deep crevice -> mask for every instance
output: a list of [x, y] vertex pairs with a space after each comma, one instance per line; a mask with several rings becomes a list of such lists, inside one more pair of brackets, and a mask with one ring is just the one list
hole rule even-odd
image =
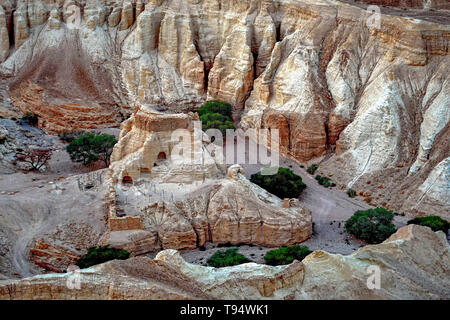
[[275, 25], [276, 31], [276, 42], [280, 42], [282, 40], [281, 37], [281, 22], [277, 22]]
[[14, 29], [14, 20], [13, 18], [15, 10], [13, 10], [9, 18], [9, 31], [8, 29], [9, 41], [11, 49], [15, 44]]

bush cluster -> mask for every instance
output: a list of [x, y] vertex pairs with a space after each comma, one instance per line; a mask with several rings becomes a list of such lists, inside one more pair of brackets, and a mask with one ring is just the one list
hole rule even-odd
[[298, 198], [306, 186], [302, 181], [301, 177], [293, 173], [290, 169], [286, 168], [279, 168], [275, 175], [263, 175], [259, 173], [251, 175], [250, 181], [258, 185], [266, 190], [282, 199], [285, 198]]
[[318, 182], [321, 185], [328, 188], [329, 187], [335, 187], [336, 185], [335, 183], [331, 183], [329, 178], [324, 176], [316, 175], [315, 178]]
[[129, 259], [130, 253], [122, 249], [110, 248], [106, 245], [107, 246], [93, 247], [89, 248], [87, 253], [79, 259], [75, 264], [81, 268], [87, 268], [91, 266], [109, 261], [115, 259], [124, 260]]
[[382, 208], [373, 208], [375, 209], [361, 210], [356, 211], [351, 218], [346, 221], [345, 225], [346, 231], [365, 241], [371, 244], [378, 244], [385, 240], [397, 230], [392, 222], [394, 216], [393, 212]]
[[348, 188], [347, 193], [347, 194], [350, 198], [354, 198], [357, 194], [356, 191], [350, 188]]
[[432, 215], [433, 216], [418, 217], [414, 219], [408, 221], [408, 224], [416, 224], [418, 225], [430, 227], [435, 232], [439, 230], [442, 231], [447, 234], [448, 230], [450, 227], [450, 222], [447, 221], [443, 219], [438, 216], [434, 216]]
[[92, 133], [86, 133], [81, 136], [70, 142], [66, 149], [70, 156], [72, 161], [84, 163], [82, 164], [87, 165], [98, 160], [102, 160], [106, 166], [109, 166], [110, 157], [114, 146], [117, 142], [116, 138], [112, 135]]
[[227, 103], [214, 100], [207, 102], [200, 108], [196, 111], [199, 115], [199, 117], [202, 122], [202, 130], [205, 131], [209, 129], [218, 129], [225, 136], [227, 129], [236, 129], [231, 119], [232, 111], [231, 105]]
[[231, 248], [229, 249], [216, 251], [207, 261], [207, 265], [218, 268], [237, 265], [249, 262], [253, 262], [241, 254], [238, 253], [238, 248]]
[[307, 172], [311, 174], [311, 175], [315, 173], [315, 172], [318, 168], [318, 166], [314, 164], [312, 165], [311, 166], [307, 168]]
[[284, 265], [292, 263], [295, 260], [301, 261], [308, 255], [312, 252], [308, 247], [300, 245], [293, 245], [279, 248], [274, 250], [271, 250], [267, 252], [264, 258], [267, 264], [272, 265]]

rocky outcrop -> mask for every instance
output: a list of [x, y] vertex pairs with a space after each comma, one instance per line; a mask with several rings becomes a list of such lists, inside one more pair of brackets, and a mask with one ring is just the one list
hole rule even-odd
[[[147, 253], [157, 249], [194, 249], [208, 242], [240, 244], [251, 244], [271, 247], [294, 244], [304, 241], [312, 236], [312, 219], [310, 211], [299, 206], [283, 207], [282, 201], [246, 179], [243, 169], [238, 165], [231, 166], [224, 179], [225, 163], [222, 148], [212, 143], [201, 129], [197, 114], [162, 114], [147, 105], [135, 109], [131, 118], [123, 123], [119, 141], [114, 148], [108, 175], [109, 193], [107, 201], [109, 206], [109, 227], [110, 233], [102, 242], [124, 248], [133, 248], [138, 247], [141, 252], [147, 247]], [[145, 230], [146, 233], [140, 231], [136, 237], [136, 230]]]
[[141, 178], [146, 179], [151, 179], [153, 183], [188, 183], [223, 176], [222, 166], [216, 162], [212, 151], [214, 147], [201, 130], [201, 124], [196, 113], [184, 114], [163, 114], [151, 107], [142, 106], [135, 109], [132, 116], [122, 124], [120, 136], [111, 156], [111, 168], [113, 183], [123, 182], [125, 178], [135, 182]]
[[[0, 277], [12, 278], [25, 277], [50, 271], [64, 272], [70, 264], [86, 253], [89, 247], [96, 246], [102, 236], [107, 230], [104, 203], [103, 187], [98, 186], [87, 190], [80, 190], [77, 185], [77, 180], [84, 176], [65, 177], [45, 179], [43, 175], [30, 173], [26, 175], [17, 173], [11, 175], [3, 176], [0, 197]], [[20, 178], [28, 182], [20, 183]]]
[[[333, 176], [339, 186], [371, 194], [373, 203], [413, 215], [430, 214], [449, 215], [448, 204], [442, 195], [449, 193], [448, 186], [439, 187], [440, 200], [427, 201], [428, 205], [422, 206], [406, 196], [415, 193], [439, 164], [450, 156], [445, 150], [449, 119], [448, 107], [449, 77], [447, 70], [449, 38], [448, 11], [427, 9], [448, 9], [448, 1], [366, 1], [356, 4], [318, 0], [286, 1], [245, 0], [237, 4], [233, 1], [191, 1], [179, 6], [169, 1], [103, 1], [74, 5], [83, 6], [79, 24], [71, 25], [64, 7], [43, 1], [2, 1], [6, 21], [4, 29], [0, 13], [0, 58], [7, 59], [0, 66], [1, 73], [11, 78], [8, 90], [13, 105], [23, 112], [36, 111], [41, 119], [39, 125], [50, 131], [117, 126], [138, 105], [158, 106], [171, 112], [185, 112], [196, 108], [207, 99], [219, 99], [232, 103], [235, 119], [241, 118], [241, 128], [279, 128], [283, 154], [308, 164], [323, 161], [318, 173]], [[368, 2], [390, 6], [382, 9], [379, 24], [366, 9]], [[374, 184], [374, 180], [384, 181], [382, 191]], [[393, 7], [414, 7], [414, 11], [399, 10]]]
[[30, 261], [34, 264], [46, 270], [53, 272], [65, 272], [68, 266], [74, 265], [81, 255], [77, 254], [70, 250], [44, 242], [43, 240], [39, 240], [41, 241], [36, 241], [30, 249]]
[[9, 35], [6, 22], [6, 17], [4, 9], [0, 6], [0, 63], [4, 62], [8, 56], [9, 54], [10, 46], [9, 39]]
[[[449, 114], [446, 99], [448, 88], [448, 76], [442, 67], [448, 60], [448, 32], [444, 26], [422, 21], [424, 29], [415, 24], [404, 23], [400, 28], [399, 17], [382, 15], [380, 28], [372, 28], [358, 22], [361, 18], [354, 14], [353, 9], [340, 5], [337, 12], [314, 3], [308, 9], [298, 8], [297, 25], [285, 24], [281, 29], [281, 41], [276, 44], [269, 63], [260, 77], [255, 80], [250, 97], [246, 101], [246, 109], [240, 125], [244, 127], [280, 129], [281, 152], [302, 162], [313, 163], [323, 162], [317, 173], [332, 177], [343, 188], [350, 188], [372, 194], [372, 203], [412, 214], [437, 214], [449, 218], [448, 188], [441, 185], [439, 202], [433, 201], [434, 208], [419, 200], [427, 195], [421, 195], [413, 205], [412, 198], [407, 201], [404, 195], [416, 191], [432, 168], [449, 156], [442, 144], [436, 144], [435, 137], [443, 137], [448, 131]], [[419, 69], [426, 78], [418, 76]], [[436, 46], [436, 40], [445, 44]], [[417, 123], [421, 123], [419, 132]]]
[[[321, 251], [316, 251], [303, 260], [305, 276], [298, 296], [313, 299], [330, 298], [330, 288], [340, 287], [340, 290], [333, 291], [331, 298], [336, 299], [397, 299], [448, 299], [450, 293], [449, 279], [445, 274], [449, 271], [450, 255], [449, 245], [443, 232], [433, 233], [430, 228], [412, 225], [399, 229], [396, 233], [379, 245], [366, 246], [349, 256], [334, 255]], [[365, 285], [369, 276], [373, 271], [368, 270], [368, 266], [377, 266], [380, 270], [380, 290], [369, 290]], [[361, 290], [355, 290], [358, 286]], [[317, 287], [318, 283], [323, 284]]]
[[[232, 267], [220, 268], [205, 267], [186, 263], [175, 250], [166, 250], [159, 253], [154, 260], [144, 257], [138, 257], [123, 261], [117, 260], [72, 273], [56, 276], [48, 275], [13, 281], [5, 281], [0, 284], [0, 299], [208, 299], [406, 299], [450, 299], [450, 282], [447, 274], [450, 267], [450, 249], [444, 234], [440, 232], [435, 233], [426, 227], [411, 225], [402, 228], [381, 244], [365, 246], [353, 254], [348, 256], [327, 253], [322, 251], [314, 251], [301, 262], [296, 261], [286, 266], [271, 266], [249, 263]], [[368, 266], [381, 269], [380, 288], [369, 288], [368, 283], [372, 274]]]
[[[298, 207], [283, 208], [281, 200], [248, 181], [242, 174], [238, 174], [233, 178], [227, 178], [205, 186], [187, 196], [185, 200], [177, 201], [172, 205], [166, 204], [169, 212], [173, 208], [180, 216], [185, 217], [190, 225], [188, 230], [192, 228], [193, 241], [192, 245], [201, 246], [208, 242], [218, 243], [249, 244], [260, 245], [266, 247], [274, 247], [299, 243], [308, 239], [312, 234], [312, 224], [311, 213], [306, 209]], [[161, 236], [162, 242], [166, 239], [170, 239], [176, 233], [167, 229], [172, 227], [168, 222], [162, 229], [166, 235]], [[161, 210], [158, 214], [165, 214]]]
[[253, 70], [254, 62], [250, 45], [250, 29], [245, 25], [237, 25], [231, 32], [231, 34], [226, 38], [225, 43], [216, 57], [215, 56], [214, 64], [209, 74], [208, 93], [208, 100], [214, 100], [227, 101], [234, 107], [234, 111], [242, 111], [245, 101], [250, 93], [255, 70]]
[[15, 121], [4, 119], [0, 119], [0, 173], [4, 174], [7, 173], [12, 173], [19, 169], [23, 169], [24, 170], [29, 169], [28, 164], [16, 160], [19, 153], [29, 149], [47, 148], [52, 150], [53, 146], [52, 141], [41, 130], [37, 128], [19, 124]]

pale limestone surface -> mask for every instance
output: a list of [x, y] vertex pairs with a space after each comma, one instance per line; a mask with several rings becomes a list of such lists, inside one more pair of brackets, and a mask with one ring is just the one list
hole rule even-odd
[[[13, 105], [23, 112], [36, 111], [41, 120], [39, 125], [52, 132], [81, 128], [87, 129], [116, 126], [139, 104], [163, 106], [173, 112], [183, 112], [195, 109], [207, 99], [219, 99], [232, 103], [235, 119], [241, 118], [240, 127], [281, 129], [282, 152], [304, 163], [322, 162], [319, 174], [333, 176], [339, 186], [371, 194], [372, 202], [412, 215], [437, 214], [446, 217], [450, 215], [447, 202], [441, 200], [449, 190], [445, 185], [435, 189], [434, 201], [419, 207], [405, 196], [416, 192], [438, 164], [448, 157], [449, 90], [448, 53], [449, 34], [448, 17], [448, 1], [364, 1], [396, 7], [410, 6], [416, 9], [408, 11], [383, 8], [379, 27], [366, 24], [369, 17], [364, 5], [323, 0], [279, 1], [256, 0], [215, 2], [203, 0], [186, 2], [162, 1], [115, 1], [81, 2], [85, 10], [76, 29], [68, 28], [69, 17], [61, 2], [55, 7], [54, 1], [0, 1], [5, 17], [4, 23], [0, 13], [0, 72], [11, 77], [9, 90]], [[428, 11], [432, 7], [441, 11]]]
[[[192, 249], [205, 245], [205, 242], [260, 245], [267, 247], [274, 247], [303, 242], [312, 236], [312, 219], [311, 212], [297, 204], [283, 209], [283, 201], [247, 180], [245, 173], [239, 165], [230, 166], [224, 179], [224, 166], [218, 157], [211, 155], [211, 150], [218, 151], [201, 130], [193, 130], [198, 116], [193, 114], [159, 114], [149, 107], [143, 106], [136, 109], [132, 117], [123, 123], [119, 141], [114, 149], [109, 170], [110, 198], [110, 219], [123, 219], [120, 215], [139, 217], [146, 232], [135, 238], [136, 228], [123, 227], [123, 230], [112, 229], [110, 234], [105, 235], [103, 242], [119, 247], [130, 249], [132, 253], [152, 252], [159, 248], [164, 249]], [[183, 141], [189, 141], [188, 145], [194, 145], [193, 154], [201, 157], [202, 163], [185, 163], [186, 158], [177, 159], [172, 157], [176, 153], [179, 135], [172, 134], [183, 128]], [[198, 150], [194, 149], [196, 144], [200, 144]], [[164, 152], [164, 158], [157, 158]]]
[[[381, 244], [367, 246], [348, 256], [316, 251], [308, 256], [301, 262], [296, 261], [286, 266], [271, 266], [249, 263], [232, 267], [221, 268], [205, 267], [186, 263], [175, 250], [167, 250], [160, 252], [154, 260], [144, 257], [133, 258], [125, 261], [116, 260], [82, 270], [78, 274], [80, 281], [80, 289], [69, 289], [67, 283], [74, 274], [56, 274], [42, 275], [15, 281], [8, 280], [0, 283], [0, 299], [203, 299], [207, 298], [220, 299], [425, 299], [450, 299], [450, 284], [448, 274], [450, 266], [450, 247], [442, 232], [435, 233], [426, 227], [411, 225], [402, 228]], [[369, 289], [367, 285], [368, 279], [371, 274], [366, 271], [369, 266], [379, 267], [381, 271], [381, 284], [379, 289]]]

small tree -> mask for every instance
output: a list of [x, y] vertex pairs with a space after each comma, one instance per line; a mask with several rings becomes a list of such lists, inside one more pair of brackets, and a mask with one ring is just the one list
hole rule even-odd
[[414, 219], [408, 221], [408, 224], [418, 224], [416, 225], [426, 226], [430, 228], [435, 232], [439, 230], [442, 231], [447, 234], [448, 230], [450, 227], [450, 222], [447, 221], [443, 219], [438, 216], [426, 216], [424, 217], [418, 217]]
[[199, 117], [202, 123], [202, 130], [205, 131], [209, 129], [219, 129], [224, 136], [227, 129], [236, 129], [232, 121], [231, 116], [232, 112], [231, 105], [227, 103], [218, 101], [208, 101], [200, 108], [196, 111], [199, 115]]
[[16, 159], [18, 161], [27, 163], [31, 165], [30, 171], [38, 171], [45, 166], [47, 167], [49, 161], [52, 155], [52, 150], [50, 149], [34, 148], [36, 149], [29, 149], [21, 152], [17, 154]]
[[330, 187], [334, 187], [337, 185], [334, 183], [330, 182], [330, 180], [329, 178], [324, 176], [316, 175], [315, 178], [318, 182], [321, 185], [327, 188]]
[[65, 131], [61, 133], [58, 134], [59, 138], [65, 142], [69, 143], [73, 141], [81, 136], [85, 134], [85, 132], [83, 131], [76, 130], [74, 131]]
[[306, 186], [302, 181], [301, 177], [293, 173], [290, 169], [286, 168], [279, 168], [277, 173], [274, 175], [263, 175], [259, 173], [251, 175], [250, 181], [258, 185], [266, 190], [282, 199], [285, 198], [298, 198]]
[[301, 261], [308, 255], [312, 252], [308, 247], [300, 245], [291, 245], [293, 246], [282, 247], [278, 249], [268, 251], [264, 258], [267, 264], [272, 265], [284, 265], [292, 263], [295, 260]]
[[110, 135], [102, 134], [104, 135], [97, 135], [94, 137], [93, 144], [93, 149], [94, 151], [105, 164], [107, 168], [108, 167], [110, 163], [110, 157], [112, 153], [114, 146], [117, 142], [116, 138], [114, 136]]
[[227, 250], [221, 250], [217, 251], [206, 261], [209, 266], [217, 267], [217, 268], [237, 265], [249, 262], [253, 262], [241, 254], [238, 253], [238, 248], [231, 248]]
[[72, 161], [84, 163], [82, 164], [87, 165], [98, 160], [102, 160], [106, 166], [109, 166], [110, 160], [110, 156], [117, 141], [115, 137], [110, 135], [102, 134], [87, 133], [69, 143], [66, 149], [70, 156]]
[[351, 218], [346, 221], [345, 225], [346, 231], [365, 241], [372, 244], [378, 244], [385, 240], [397, 230], [392, 222], [394, 216], [393, 212], [382, 208], [374, 208], [376, 209], [360, 210], [356, 211]]
[[356, 191], [351, 188], [348, 188], [347, 193], [347, 194], [350, 198], [354, 198], [356, 195]]
[[120, 260], [124, 260], [129, 259], [130, 253], [122, 249], [110, 248], [106, 245], [107, 246], [93, 247], [89, 248], [87, 253], [79, 259], [75, 264], [81, 268], [87, 268], [94, 265], [106, 262], [112, 260], [116, 259]]
[[318, 166], [314, 164], [312, 165], [309, 167], [308, 166], [307, 172], [311, 174], [311, 175], [315, 173], [315, 172], [318, 168]]
[[214, 128], [220, 130], [223, 135], [225, 135], [227, 129], [235, 129], [235, 127], [230, 118], [221, 114], [217, 113], [207, 113], [199, 117], [202, 122], [202, 130], [205, 131]]
[[200, 117], [205, 114], [210, 113], [217, 113], [227, 117], [230, 118], [232, 114], [232, 110], [231, 105], [225, 102], [217, 101], [218, 100], [214, 100], [206, 102], [202, 107], [201, 107], [196, 111], [199, 115]]

